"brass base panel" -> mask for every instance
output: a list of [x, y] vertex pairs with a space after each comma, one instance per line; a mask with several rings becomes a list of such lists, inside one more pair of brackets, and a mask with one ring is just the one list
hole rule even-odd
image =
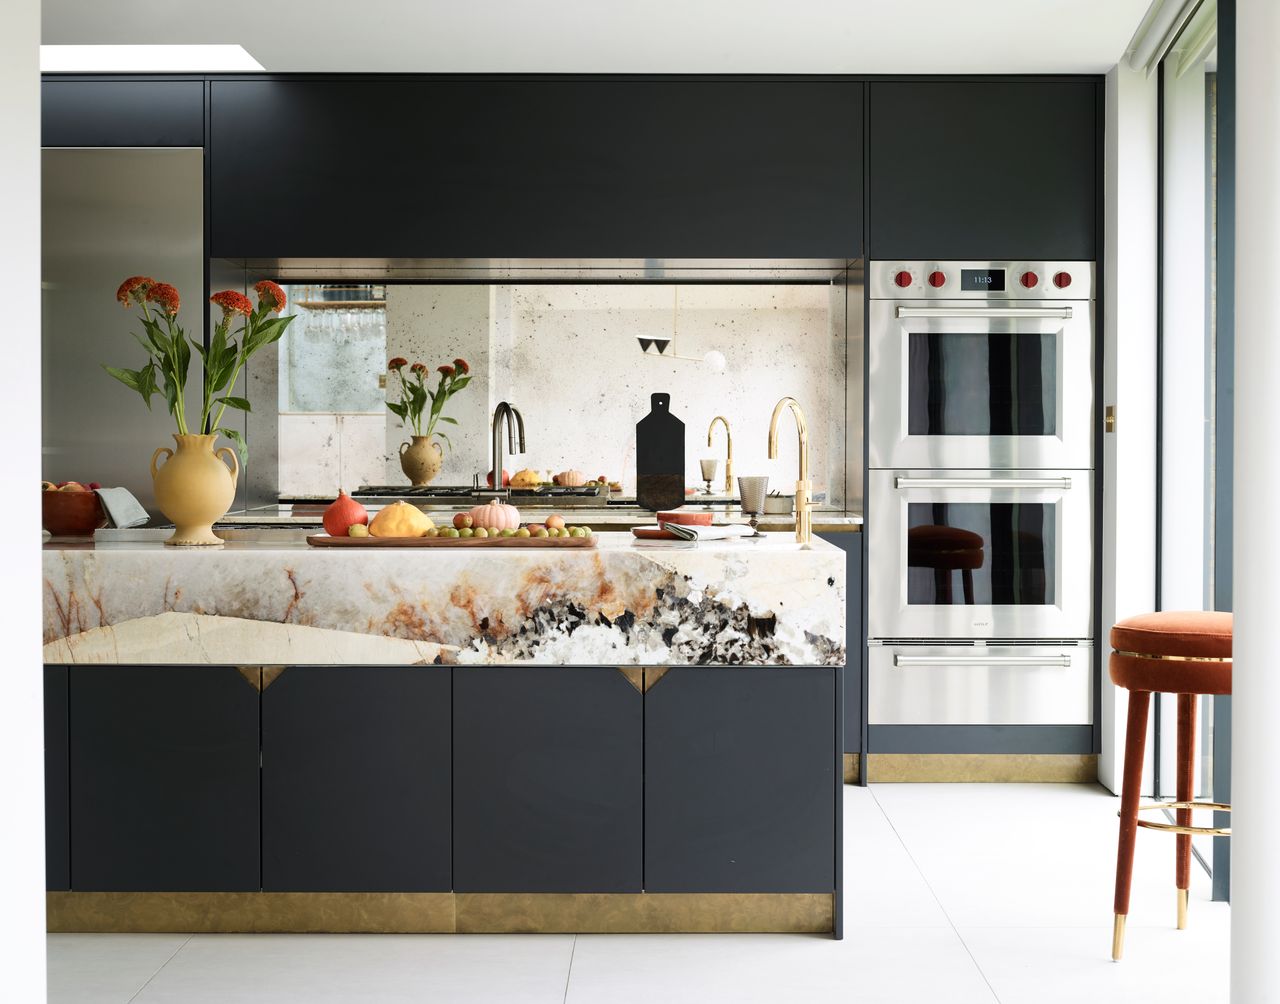
[[858, 784], [860, 781], [860, 755], [856, 753], [845, 753], [843, 756], [843, 780], [845, 784]]
[[834, 901], [832, 894], [579, 894], [180, 892], [48, 892], [47, 897], [47, 930], [51, 933], [575, 933], [827, 933], [833, 931]]
[[872, 753], [867, 756], [868, 783], [922, 782], [927, 783], [964, 783], [983, 782], [996, 783], [1041, 782], [1080, 783], [1097, 781], [1097, 755], [1025, 754], [892, 754]]

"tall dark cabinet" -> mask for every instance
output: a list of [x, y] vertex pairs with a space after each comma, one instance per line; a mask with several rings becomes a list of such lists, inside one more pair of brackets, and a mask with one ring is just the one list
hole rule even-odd
[[1099, 257], [1099, 163], [1102, 86], [1096, 77], [1048, 79], [927, 79], [874, 81], [868, 84], [868, 257], [879, 260], [1037, 258], [1093, 261]]
[[862, 253], [862, 82], [836, 79], [591, 76], [485, 77], [385, 77], [216, 79], [210, 85], [211, 246], [214, 257], [467, 258], [857, 258]]
[[71, 870], [74, 889], [82, 891], [243, 891], [259, 889], [259, 692], [236, 668], [203, 666], [94, 666], [69, 667], [70, 710], [69, 723]]
[[65, 890], [70, 888], [70, 796], [68, 719], [69, 713], [68, 670], [67, 666], [44, 666], [44, 762], [45, 796], [46, 886], [48, 890]]

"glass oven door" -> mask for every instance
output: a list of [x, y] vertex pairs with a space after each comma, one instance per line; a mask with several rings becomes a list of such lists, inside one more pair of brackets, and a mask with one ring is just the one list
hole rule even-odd
[[928, 471], [902, 469], [870, 472], [868, 519], [869, 573], [869, 636], [880, 639], [998, 638], [1003, 639], [1086, 639], [1092, 637], [1092, 474], [1079, 471]]
[[1092, 303], [1021, 300], [978, 304], [972, 301], [872, 301], [869, 355], [869, 467], [1087, 469], [1092, 467], [1093, 347]]

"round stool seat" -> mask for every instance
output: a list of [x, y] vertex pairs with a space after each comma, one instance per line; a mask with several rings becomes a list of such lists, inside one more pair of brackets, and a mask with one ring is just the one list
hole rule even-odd
[[948, 570], [978, 569], [982, 567], [984, 560], [984, 541], [980, 535], [960, 528], [946, 526], [924, 525], [908, 529], [908, 566]]
[[1232, 614], [1228, 612], [1151, 612], [1116, 623], [1111, 633], [1110, 677], [1115, 684], [1130, 690], [1186, 694], [1231, 694]]

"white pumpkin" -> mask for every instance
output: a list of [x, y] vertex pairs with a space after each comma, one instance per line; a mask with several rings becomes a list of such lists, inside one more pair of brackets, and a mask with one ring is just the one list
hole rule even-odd
[[502, 503], [496, 499], [492, 499], [489, 503], [472, 508], [469, 513], [472, 521], [472, 526], [478, 528], [482, 527], [489, 530], [517, 529], [520, 522], [520, 515], [518, 509], [511, 505]]

